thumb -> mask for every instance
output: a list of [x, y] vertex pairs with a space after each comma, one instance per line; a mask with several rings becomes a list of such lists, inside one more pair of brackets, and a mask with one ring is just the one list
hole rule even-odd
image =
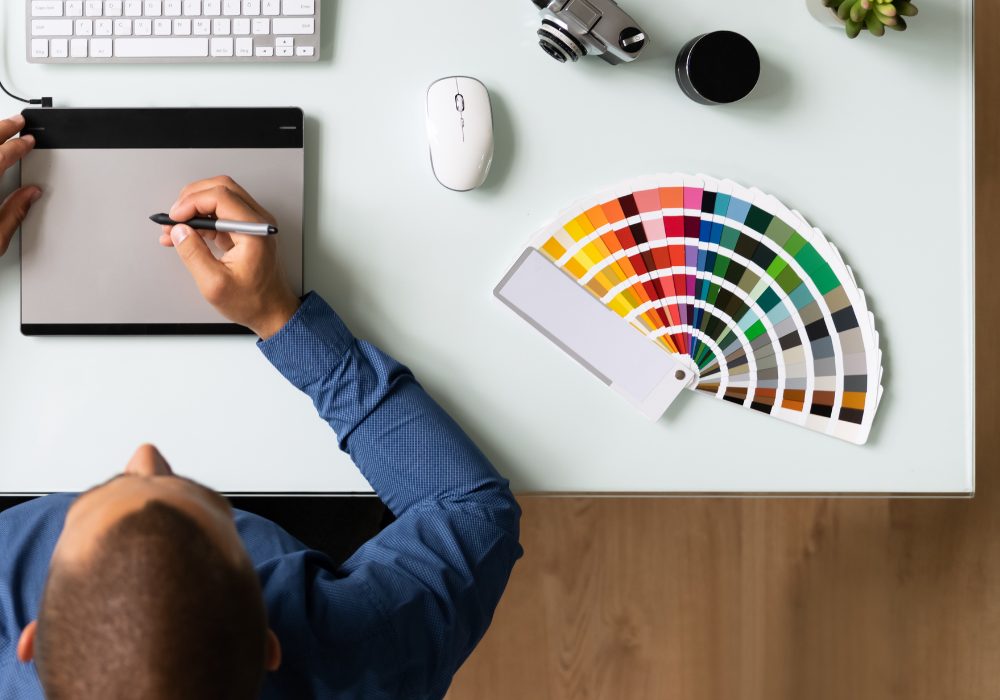
[[36, 187], [26, 187], [13, 192], [0, 206], [0, 257], [6, 252], [14, 234], [23, 222], [32, 203], [41, 196], [41, 190]]
[[217, 260], [200, 235], [187, 225], [180, 224], [173, 227], [170, 234], [174, 247], [182, 261], [194, 279], [201, 293], [211, 303], [215, 305], [218, 301], [226, 281], [227, 270], [221, 262]]

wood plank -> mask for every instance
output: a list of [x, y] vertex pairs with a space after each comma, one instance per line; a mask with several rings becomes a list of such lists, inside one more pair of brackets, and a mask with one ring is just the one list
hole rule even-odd
[[686, 500], [523, 499], [525, 554], [486, 638], [457, 676], [449, 700], [534, 699], [671, 699], [824, 700], [903, 698], [907, 700], [990, 699], [1000, 698], [1000, 498], [998, 404], [1000, 377], [993, 356], [999, 340], [1000, 288], [991, 283], [1000, 254], [994, 222], [1000, 220], [1000, 123], [991, 107], [1000, 104], [1000, 43], [991, 38], [1000, 25], [1000, 3], [980, 1], [977, 8], [977, 366], [977, 497], [974, 501]]

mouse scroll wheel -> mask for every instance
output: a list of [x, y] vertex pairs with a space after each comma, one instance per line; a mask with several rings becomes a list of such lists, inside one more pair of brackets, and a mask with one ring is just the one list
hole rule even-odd
[[455, 97], [455, 102], [457, 111], [464, 112], [465, 106], [465, 102], [463, 94], [457, 94]]

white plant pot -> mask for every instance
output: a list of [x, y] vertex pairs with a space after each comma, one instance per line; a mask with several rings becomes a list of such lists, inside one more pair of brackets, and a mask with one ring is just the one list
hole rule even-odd
[[822, 0], [805, 0], [806, 7], [809, 11], [820, 23], [832, 28], [843, 29], [844, 23], [831, 8], [825, 6]]

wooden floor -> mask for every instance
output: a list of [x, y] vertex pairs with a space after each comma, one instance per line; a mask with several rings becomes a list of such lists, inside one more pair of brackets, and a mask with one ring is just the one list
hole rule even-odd
[[558, 500], [524, 498], [523, 541], [526, 551], [486, 638], [457, 676], [448, 700], [536, 699], [807, 700], [997, 700], [1000, 696], [1000, 472], [1000, 372], [990, 349], [998, 347], [1000, 295], [992, 265], [1000, 259], [1000, 149], [1000, 123], [992, 107], [1000, 104], [1000, 43], [990, 38], [1000, 27], [1000, 2], [977, 2], [977, 102], [978, 272], [977, 495], [974, 501]]

